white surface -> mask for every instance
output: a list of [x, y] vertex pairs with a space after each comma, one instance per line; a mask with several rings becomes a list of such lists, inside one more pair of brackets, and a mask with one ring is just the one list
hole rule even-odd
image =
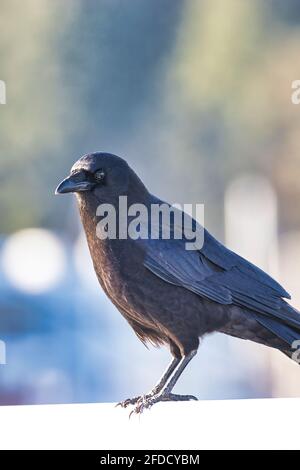
[[299, 437], [300, 399], [273, 399], [271, 400], [211, 401], [158, 404], [140, 417], [128, 418], [128, 411], [117, 408], [112, 404], [64, 405], [0, 407], [0, 449], [7, 449], [135, 449], [171, 449], [195, 450], [208, 449], [300, 449]]

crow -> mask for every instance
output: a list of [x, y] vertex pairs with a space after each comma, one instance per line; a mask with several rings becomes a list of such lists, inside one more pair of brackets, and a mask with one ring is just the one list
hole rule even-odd
[[[134, 405], [133, 413], [140, 413], [159, 401], [172, 401], [197, 400], [195, 396], [174, 394], [173, 389], [182, 372], [197, 352], [200, 339], [208, 333], [217, 332], [252, 341], [277, 349], [296, 361], [295, 345], [300, 338], [300, 314], [285, 299], [291, 298], [281, 285], [260, 269], [224, 246], [203, 227], [203, 244], [195, 250], [186, 250], [186, 236], [162, 238], [163, 222], [159, 218], [159, 228], [154, 237], [131, 237], [122, 235], [108, 236], [108, 220], [99, 227], [99, 221], [103, 222], [110, 206], [114, 208], [116, 219], [116, 226], [120, 227], [120, 197], [126, 195], [128, 207], [138, 203], [151, 212], [152, 205], [163, 204], [161, 200], [151, 194], [125, 160], [115, 155], [103, 152], [85, 154], [73, 166], [68, 177], [61, 182], [56, 190], [56, 194], [76, 193], [80, 213], [95, 271], [100, 284], [107, 295], [131, 326], [138, 337], [144, 343], [149, 342], [156, 346], [167, 345], [174, 359], [151, 392], [126, 400], [118, 404], [124, 407]], [[175, 219], [170, 221], [170, 235], [175, 233]], [[126, 221], [126, 230], [132, 221], [132, 217]], [[107, 208], [104, 214], [99, 207]], [[198, 224], [193, 220], [194, 227]]]

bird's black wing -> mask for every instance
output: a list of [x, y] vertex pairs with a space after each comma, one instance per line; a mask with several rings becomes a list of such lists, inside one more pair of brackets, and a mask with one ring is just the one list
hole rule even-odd
[[167, 282], [183, 287], [199, 295], [221, 304], [234, 304], [251, 310], [265, 317], [276, 318], [293, 327], [300, 328], [300, 315], [282, 299], [290, 298], [289, 294], [273, 279], [260, 269], [228, 249], [211, 236], [208, 231], [204, 230], [204, 243], [202, 249], [193, 251], [186, 250], [185, 239], [177, 240], [173, 239], [167, 240], [160, 239], [156, 240], [147, 240], [144, 265], [155, 274]]

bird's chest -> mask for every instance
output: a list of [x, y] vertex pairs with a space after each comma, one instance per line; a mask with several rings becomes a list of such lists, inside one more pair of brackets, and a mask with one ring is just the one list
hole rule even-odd
[[129, 316], [135, 318], [145, 315], [149, 301], [153, 296], [153, 292], [151, 292], [151, 286], [145, 281], [148, 273], [143, 264], [143, 255], [136, 250], [132, 250], [128, 244], [123, 246], [121, 245], [114, 246], [112, 242], [105, 244], [99, 244], [94, 250], [94, 267], [99, 281], [103, 289], [111, 300], [121, 311]]

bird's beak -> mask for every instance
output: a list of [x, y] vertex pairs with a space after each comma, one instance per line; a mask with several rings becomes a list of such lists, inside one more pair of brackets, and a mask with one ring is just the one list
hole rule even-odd
[[61, 194], [73, 192], [78, 192], [89, 191], [93, 189], [95, 185], [93, 182], [87, 180], [82, 177], [82, 180], [78, 179], [78, 175], [76, 175], [76, 179], [74, 176], [70, 175], [61, 182], [56, 189], [55, 192], [56, 195]]

